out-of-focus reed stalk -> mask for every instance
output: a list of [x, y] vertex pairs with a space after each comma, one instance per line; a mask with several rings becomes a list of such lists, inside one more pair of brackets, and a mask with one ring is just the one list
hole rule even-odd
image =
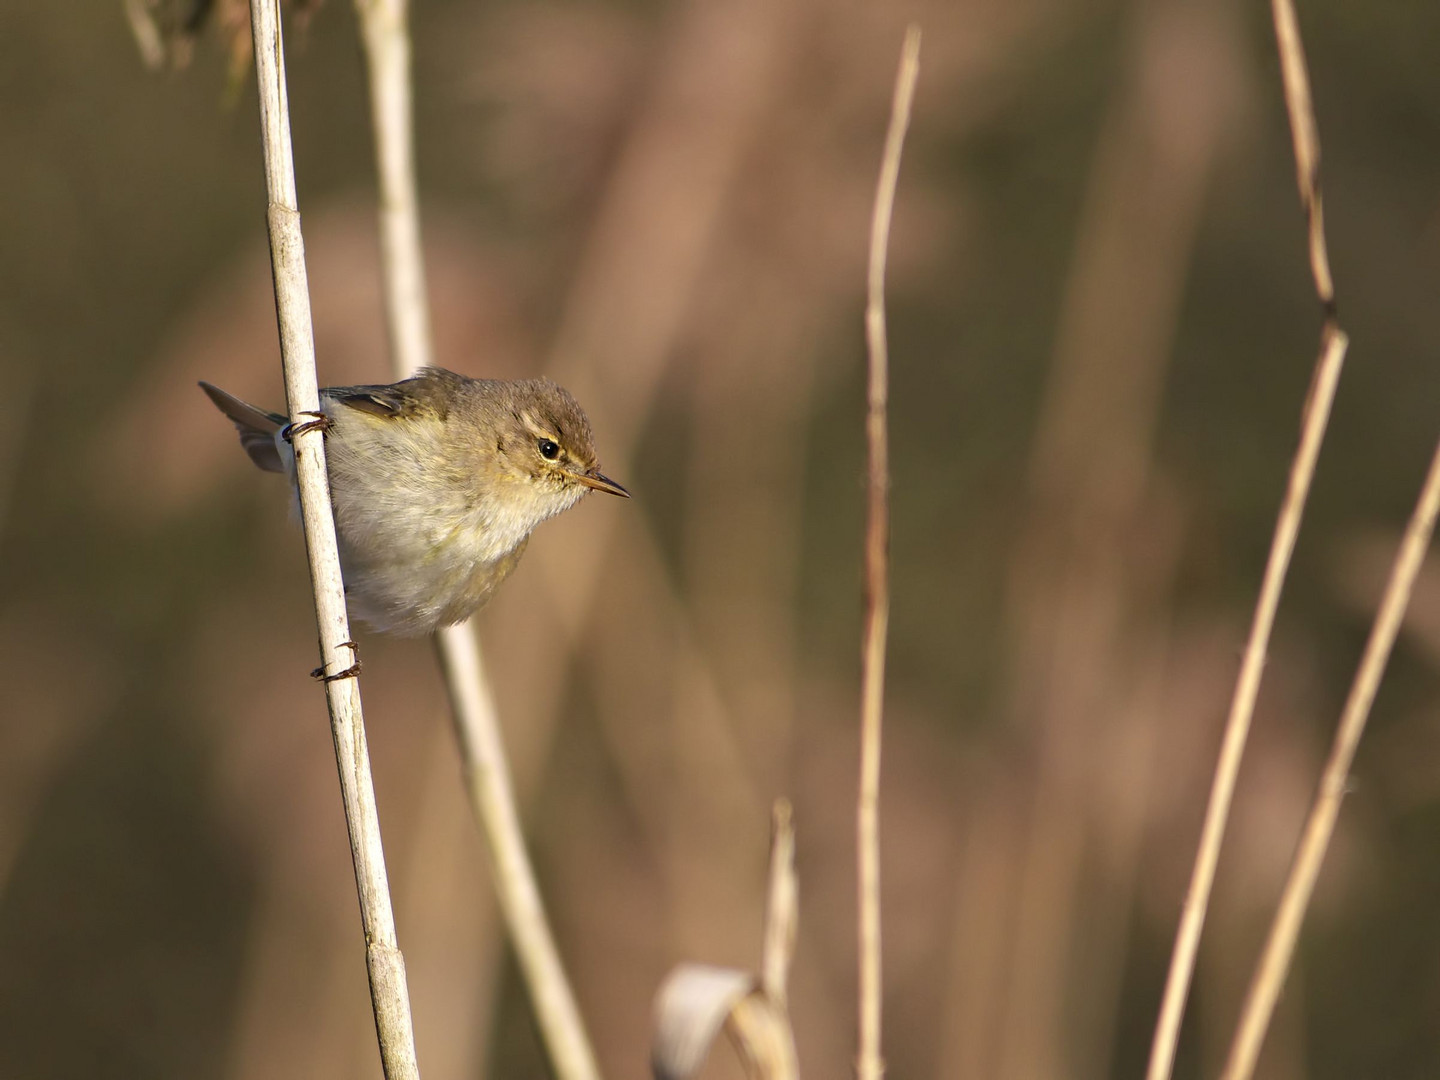
[[1303, 414], [1300, 441], [1292, 465], [1223, 738], [1192, 876], [1183, 907], [1147, 1072], [1147, 1080], [1167, 1080], [1172, 1070], [1178, 1036], [1235, 787], [1254, 710], [1274, 620], [1305, 507], [1349, 340], [1338, 324], [1333, 283], [1326, 249], [1319, 175], [1320, 147], [1304, 56], [1294, 12], [1290, 0], [1273, 0], [1272, 6], [1295, 155], [1300, 198], [1307, 216], [1309, 261], [1324, 315], [1319, 354]]
[[408, 28], [408, 0], [355, 0], [366, 66], [376, 158], [379, 226], [384, 310], [392, 363], [397, 380], [410, 376], [416, 369], [433, 364], [433, 350], [424, 267], [414, 155], [411, 46]]
[[397, 942], [363, 722], [354, 648], [350, 635], [328, 486], [322, 426], [306, 422], [320, 417], [311, 313], [293, 164], [278, 0], [251, 0], [251, 18], [259, 97], [268, 204], [267, 217], [288, 410], [291, 419], [301, 511], [319, 628], [324, 681], [363, 923], [370, 988], [383, 1067], [387, 1080], [419, 1080], [403, 958]]
[[888, 551], [889, 544], [888, 397], [888, 356], [884, 300], [886, 256], [901, 156], [910, 118], [919, 61], [920, 29], [910, 25], [905, 36], [872, 216], [865, 321], [868, 356], [868, 399], [866, 424], [868, 459], [867, 510], [864, 561], [864, 610], [862, 640], [860, 781], [857, 803], [857, 856], [859, 980], [859, 1040], [856, 1071], [860, 1080], [879, 1080], [884, 1072], [881, 1038], [882, 991], [878, 797], [880, 769], [886, 643], [889, 608]]
[[[597, 1080], [599, 1073], [573, 994], [558, 954], [525, 845], [493, 695], [485, 675], [474, 628], [467, 622], [440, 631], [435, 642], [457, 732], [468, 799], [487, 842], [497, 895], [551, 1061], [560, 1080]], [[367, 67], [377, 165], [384, 304], [393, 364], [398, 379], [434, 363], [424, 272], [414, 154], [411, 52], [407, 21], [407, 0], [355, 0]]]

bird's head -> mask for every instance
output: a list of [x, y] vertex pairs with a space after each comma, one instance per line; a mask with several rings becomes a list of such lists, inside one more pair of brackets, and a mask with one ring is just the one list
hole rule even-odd
[[547, 378], [490, 385], [504, 389], [494, 395], [487, 410], [496, 466], [507, 498], [526, 503], [538, 522], [568, 508], [591, 490], [629, 498], [629, 491], [600, 471], [588, 417], [570, 393]]

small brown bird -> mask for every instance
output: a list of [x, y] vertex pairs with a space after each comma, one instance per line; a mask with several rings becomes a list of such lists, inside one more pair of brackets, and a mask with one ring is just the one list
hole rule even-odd
[[[326, 420], [326, 457], [343, 573], [351, 613], [381, 631], [417, 636], [463, 620], [482, 607], [518, 563], [534, 527], [572, 506], [591, 489], [629, 498], [626, 489], [599, 471], [588, 417], [568, 391], [547, 379], [511, 381], [474, 379], [438, 368], [427, 368], [401, 383], [330, 388], [319, 393]], [[236, 426], [244, 449], [259, 468], [295, 477], [293, 450], [283, 434], [288, 417], [256, 408], [203, 381], [205, 393]]]

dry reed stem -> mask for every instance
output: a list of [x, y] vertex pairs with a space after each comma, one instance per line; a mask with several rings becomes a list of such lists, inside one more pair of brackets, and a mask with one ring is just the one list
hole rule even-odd
[[1324, 315], [1320, 350], [1303, 414], [1300, 441], [1292, 465], [1225, 730], [1189, 888], [1186, 895], [1152, 1047], [1146, 1080], [1166, 1080], [1170, 1075], [1215, 872], [1258, 692], [1271, 632], [1349, 341], [1337, 322], [1333, 282], [1325, 242], [1319, 174], [1320, 147], [1303, 52], [1293, 7], [1288, 0], [1271, 0], [1295, 155], [1299, 195], [1307, 217], [1309, 261]]
[[788, 975], [793, 955], [798, 922], [798, 884], [794, 866], [795, 839], [792, 807], [787, 799], [776, 799], [772, 812], [772, 839], [769, 868], [761, 970], [761, 985], [766, 997], [773, 1003], [784, 1009], [788, 998]]
[[857, 808], [859, 944], [859, 1041], [856, 1065], [859, 1080], [880, 1080], [885, 1068], [881, 1048], [881, 954], [878, 799], [883, 711], [885, 654], [889, 607], [888, 555], [889, 539], [889, 488], [887, 420], [888, 362], [884, 299], [886, 256], [902, 149], [909, 122], [919, 64], [920, 29], [913, 24], [906, 30], [872, 216], [865, 321], [869, 365], [866, 426], [868, 461], [867, 510], [864, 563], [865, 587], [862, 641], [860, 781]]
[[[1304, 828], [1260, 960], [1253, 975], [1221, 1080], [1247, 1080], [1251, 1077], [1292, 958], [1302, 922], [1335, 826], [1349, 771], [1432, 535], [1440, 502], [1440, 449], [1438, 445], [1383, 595]], [[1310, 262], [1326, 317], [1325, 332], [1345, 340], [1335, 323], [1336, 307], [1325, 244], [1319, 171], [1320, 149], [1305, 59], [1294, 8], [1290, 0], [1272, 0], [1272, 10], [1296, 157], [1298, 186], [1309, 220]]]
[[411, 48], [407, 19], [408, 0], [354, 0], [365, 58], [376, 157], [378, 208], [385, 317], [395, 378], [402, 379], [434, 361], [423, 257], [414, 155]]
[[1334, 289], [1325, 240], [1320, 178], [1320, 144], [1305, 56], [1292, 0], [1272, 0], [1272, 11], [1288, 113], [1290, 120], [1299, 194], [1307, 215], [1309, 255], [1317, 292], [1328, 317], [1334, 317]]
[[[770, 1049], [766, 1057], [768, 1075], [774, 1080], [799, 1080], [798, 1057], [788, 1007], [788, 979], [798, 927], [798, 883], [794, 865], [795, 839], [792, 807], [787, 799], [777, 798], [772, 809], [772, 830], [759, 987], [764, 1009], [747, 1011], [740, 1006], [731, 1020], [743, 1030], [748, 1029], [750, 1038], [741, 1042], [760, 1041]], [[766, 1022], [757, 1024], [762, 1011]]]
[[[387, 1080], [419, 1080], [403, 958], [398, 948], [366, 744], [353, 645], [351, 641], [329, 492], [322, 430], [314, 426], [307, 431], [298, 429], [293, 441], [302, 518], [319, 628], [325, 687], [363, 923], [370, 988], [383, 1069]], [[319, 413], [319, 396], [308, 288], [294, 174], [278, 0], [250, 0], [268, 201], [267, 217], [288, 410], [293, 424]]]
[[1440, 504], [1440, 448], [1437, 444], [1422, 490], [1404, 535], [1346, 704], [1260, 960], [1253, 977], [1221, 1080], [1249, 1080], [1293, 954], [1301, 923], [1334, 829], [1353, 759], [1431, 538]]
[[[461, 754], [468, 800], [486, 841], [497, 896], [550, 1059], [560, 1080], [598, 1080], [599, 1070], [553, 937], [525, 844], [493, 694], [485, 677], [474, 627], [468, 622], [440, 630], [435, 641]], [[414, 155], [412, 85], [406, 0], [355, 0], [367, 67], [377, 165], [384, 304], [395, 377], [402, 378], [434, 362], [425, 278]]]
[[526, 850], [493, 699], [470, 624], [464, 623], [436, 637], [437, 649], [454, 708], [468, 797], [486, 838], [496, 884], [497, 896], [556, 1075], [564, 1080], [595, 1080], [599, 1071], [549, 927], [539, 889]]
[[1314, 385], [1272, 543], [1262, 585], [1224, 733], [1198, 849], [1176, 939], [1147, 1073], [1147, 1080], [1165, 1080], [1171, 1073], [1177, 1040], [1234, 791], [1255, 706], [1276, 611], [1303, 514], [1348, 341], [1342, 331], [1328, 331], [1317, 366]]

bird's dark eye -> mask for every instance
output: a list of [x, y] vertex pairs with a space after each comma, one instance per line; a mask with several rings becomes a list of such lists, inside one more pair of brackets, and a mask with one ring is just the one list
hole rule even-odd
[[560, 448], [558, 444], [552, 440], [548, 439], [541, 439], [538, 444], [539, 451], [545, 459], [553, 461], [559, 457], [560, 452]]

